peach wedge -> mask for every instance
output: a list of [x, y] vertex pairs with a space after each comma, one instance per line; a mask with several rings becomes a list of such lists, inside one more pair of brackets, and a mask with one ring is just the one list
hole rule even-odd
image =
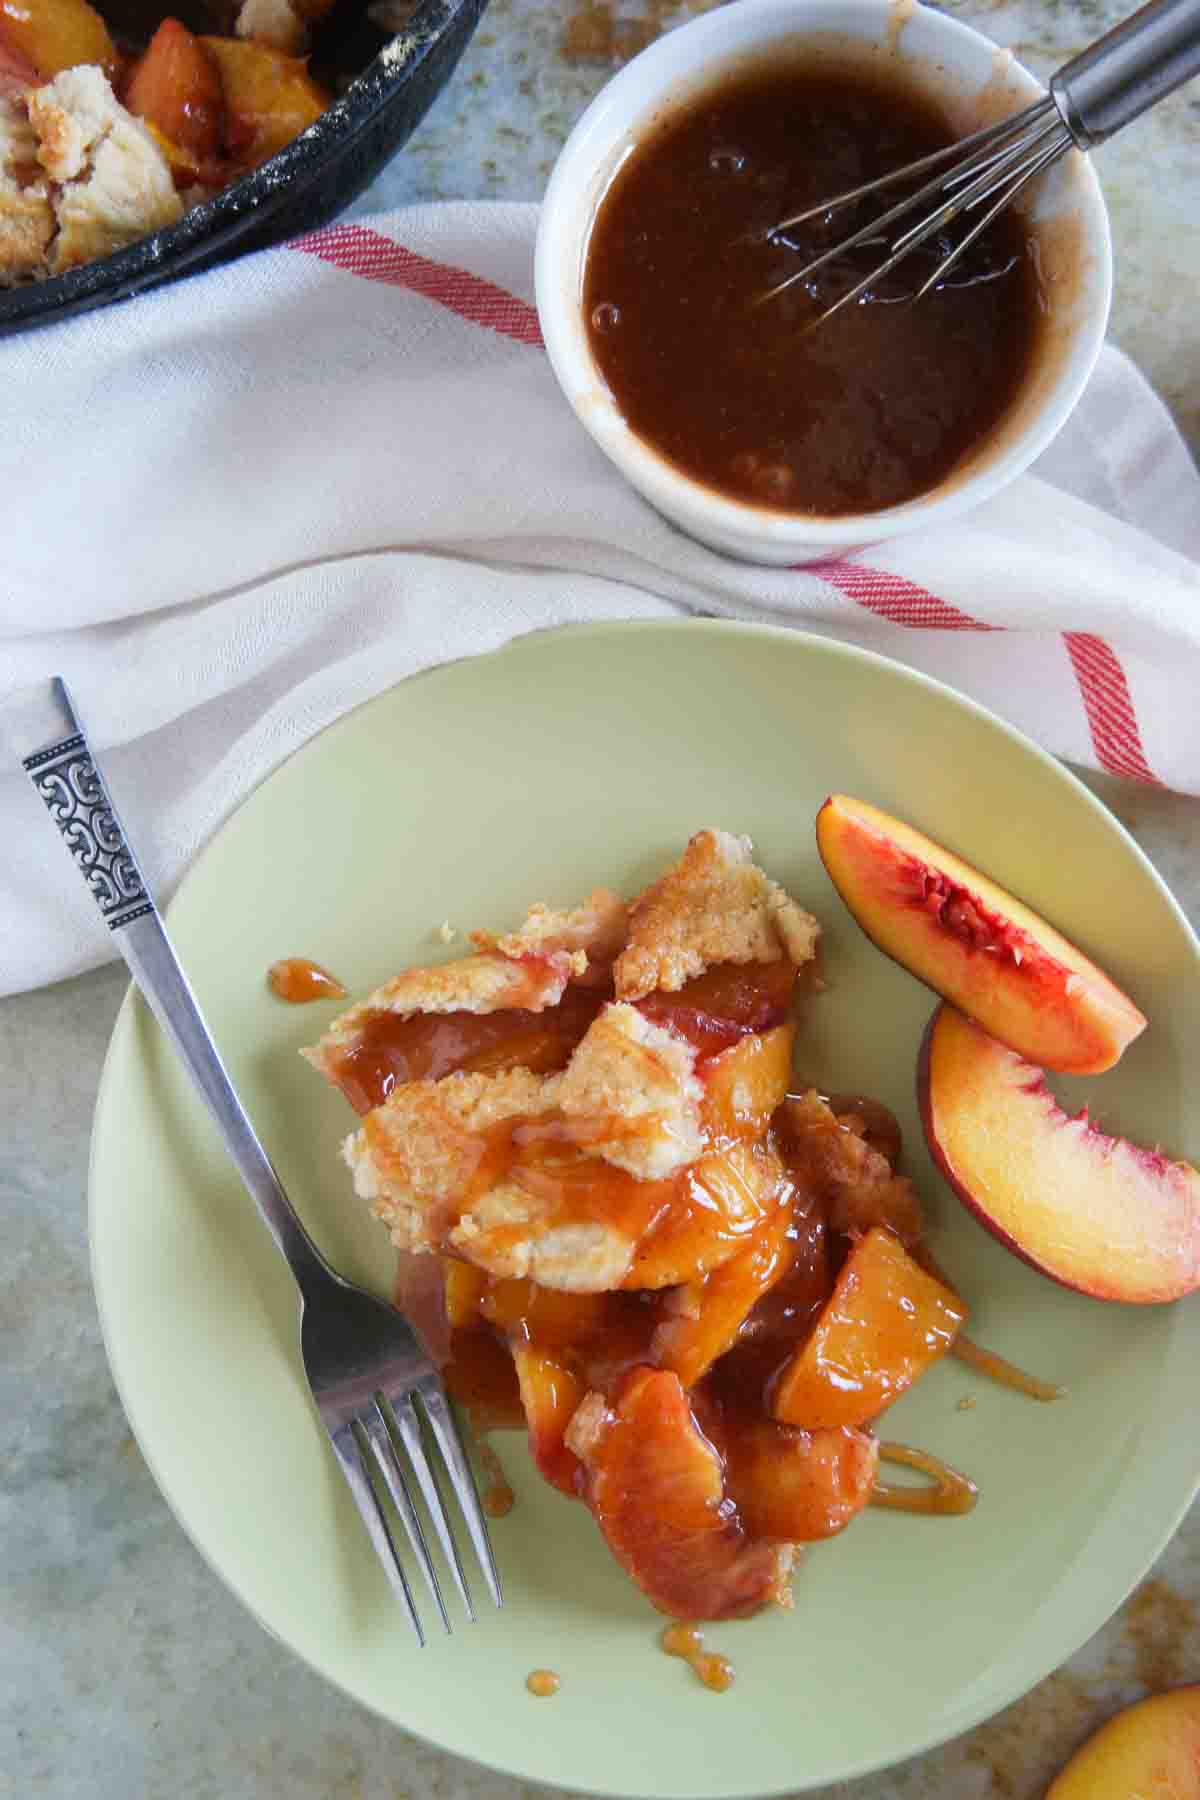
[[675, 1618], [696, 1620], [747, 1617], [783, 1595], [791, 1558], [784, 1545], [748, 1539], [726, 1501], [721, 1457], [697, 1427], [685, 1392], [674, 1373], [641, 1367], [629, 1372], [610, 1403], [591, 1393], [573, 1416], [566, 1441], [587, 1470], [583, 1494], [614, 1556], [659, 1610]]
[[1119, 1712], [1079, 1749], [1047, 1791], [1046, 1800], [1148, 1800], [1200, 1800], [1200, 1685], [1188, 1685], [1150, 1697]]
[[875, 1418], [950, 1348], [966, 1316], [966, 1307], [956, 1295], [911, 1258], [892, 1231], [876, 1226], [854, 1245], [811, 1335], [776, 1377], [772, 1399], [773, 1414], [780, 1422], [810, 1429], [860, 1426]]
[[879, 948], [1017, 1052], [1044, 1068], [1092, 1074], [1111, 1068], [1147, 1023], [1141, 1012], [1097, 967], [1039, 916], [976, 869], [913, 828], [865, 802], [835, 794], [822, 805], [816, 820], [817, 845], [829, 876], [858, 924]]
[[942, 1005], [934, 1014], [921, 1047], [917, 1092], [931, 1155], [957, 1195], [991, 1233], [1031, 1265], [1062, 1284], [1098, 1298], [1135, 1303], [1169, 1302], [1200, 1287], [1200, 1174], [1192, 1166], [1101, 1132], [1083, 1112], [1073, 1117], [1061, 1109], [1038, 1070], [950, 1006]]

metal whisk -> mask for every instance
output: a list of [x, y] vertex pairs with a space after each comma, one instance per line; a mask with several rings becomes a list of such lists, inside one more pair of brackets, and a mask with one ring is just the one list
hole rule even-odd
[[1015, 115], [904, 167], [790, 216], [759, 235], [771, 242], [792, 227], [937, 171], [909, 196], [774, 285], [759, 298], [765, 302], [804, 280], [847, 252], [901, 226], [901, 235], [890, 240], [888, 257], [829, 306], [814, 323], [823, 322], [885, 276], [914, 251], [961, 216], [990, 202], [980, 217], [944, 257], [914, 295], [917, 300], [942, 281], [974, 241], [1025, 186], [1073, 146], [1086, 151], [1108, 138], [1200, 71], [1200, 0], [1153, 0], [1061, 68], [1051, 79], [1048, 95]]

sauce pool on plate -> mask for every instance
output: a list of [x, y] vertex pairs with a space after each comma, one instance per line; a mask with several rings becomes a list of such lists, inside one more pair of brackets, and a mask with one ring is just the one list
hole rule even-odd
[[760, 295], [893, 204], [900, 190], [805, 222], [767, 240], [765, 231], [794, 213], [948, 145], [954, 134], [929, 100], [866, 73], [797, 62], [757, 67], [705, 92], [667, 117], [630, 155], [600, 203], [587, 250], [582, 301], [591, 353], [630, 429], [689, 477], [736, 500], [783, 512], [833, 517], [894, 507], [936, 487], [1003, 418], [1029, 366], [1040, 315], [1036, 274], [1022, 218], [1010, 208], [997, 216], [940, 285], [914, 305], [911, 298], [957, 237], [937, 239], [814, 330], [819, 314], [886, 257], [880, 237], [760, 305]]

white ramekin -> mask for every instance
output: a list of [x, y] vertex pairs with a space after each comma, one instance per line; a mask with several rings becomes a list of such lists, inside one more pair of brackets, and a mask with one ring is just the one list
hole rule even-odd
[[1010, 114], [1044, 92], [1029, 73], [975, 30], [911, 0], [735, 0], [659, 38], [610, 81], [583, 115], [560, 154], [546, 193], [536, 244], [536, 299], [545, 343], [558, 380], [583, 425], [645, 499], [692, 537], [743, 560], [780, 564], [816, 561], [952, 518], [994, 494], [1028, 467], [1065, 423], [1090, 376], [1103, 341], [1111, 293], [1111, 246], [1106, 211], [1095, 175], [1085, 158], [1073, 151], [1056, 166], [1027, 205], [1046, 316], [1027, 378], [998, 426], [936, 489], [899, 507], [833, 518], [782, 513], [727, 497], [684, 474], [629, 429], [590, 353], [582, 308], [584, 266], [591, 227], [606, 190], [629, 150], [691, 95], [787, 47], [841, 66], [855, 62], [896, 75], [938, 100], [961, 134]]

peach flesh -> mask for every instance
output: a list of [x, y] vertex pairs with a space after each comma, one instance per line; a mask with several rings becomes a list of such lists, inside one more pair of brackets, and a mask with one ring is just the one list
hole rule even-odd
[[577, 1438], [578, 1414], [570, 1435], [587, 1471], [583, 1494], [615, 1558], [659, 1610], [675, 1618], [696, 1620], [747, 1617], [782, 1594], [791, 1559], [784, 1545], [748, 1540], [725, 1498], [721, 1458], [697, 1426], [685, 1392], [674, 1373], [642, 1367], [629, 1373], [611, 1405]]
[[1120, 1711], [1078, 1750], [1048, 1790], [1045, 1800], [1131, 1800], [1200, 1800], [1200, 1686], [1190, 1684], [1147, 1699]]
[[1099, 1072], [1112, 1066], [1147, 1022], [1137, 1008], [1095, 965], [1033, 911], [970, 865], [911, 827], [864, 802], [834, 794], [821, 807], [816, 822], [818, 846], [828, 874], [862, 930], [883, 951], [1018, 1052], [1043, 1067], [1079, 1073]]
[[1072, 1118], [1058, 1104], [1037, 1069], [945, 1003], [934, 1014], [922, 1043], [918, 1072], [918, 1098], [930, 1153], [957, 1196], [1000, 1242], [1050, 1278], [1093, 1297], [1142, 1304], [1171, 1301], [1200, 1287], [1200, 1173], [1187, 1164], [1104, 1133], [1088, 1121], [1086, 1111]]

